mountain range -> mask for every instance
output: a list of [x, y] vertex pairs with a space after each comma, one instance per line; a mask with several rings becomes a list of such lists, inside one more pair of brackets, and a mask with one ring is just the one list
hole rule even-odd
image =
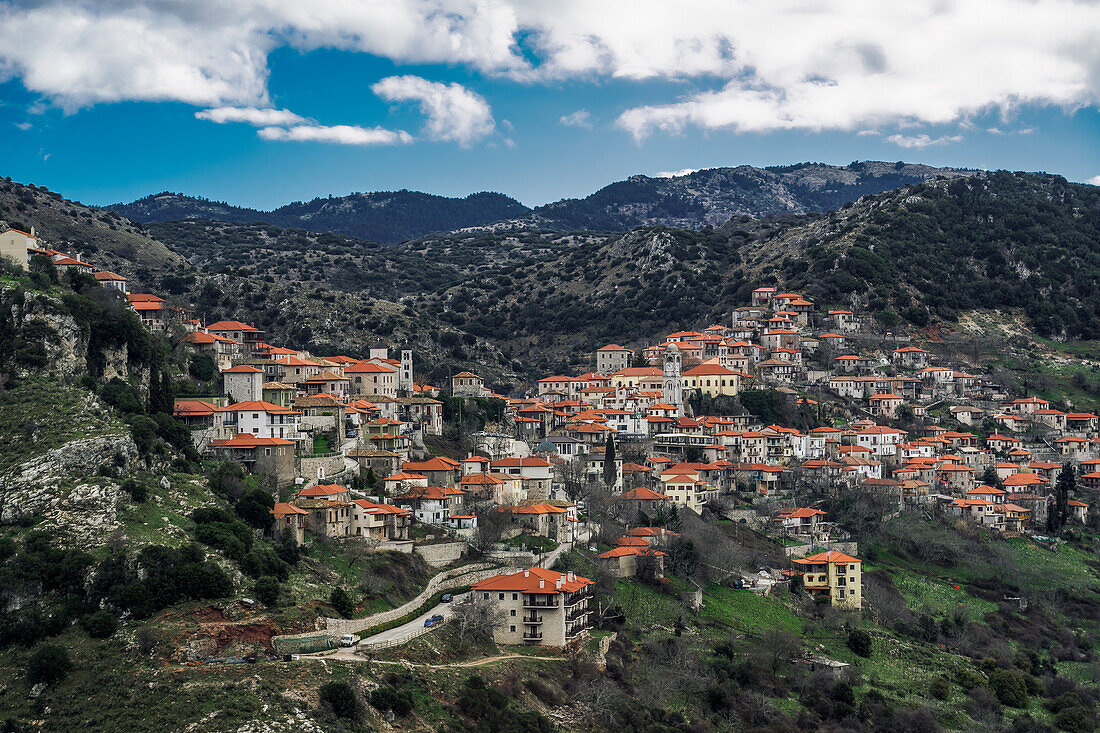
[[240, 223], [265, 223], [319, 233], [331, 232], [383, 243], [394, 243], [431, 233], [470, 229], [517, 229], [626, 231], [638, 226], [657, 224], [689, 229], [723, 225], [734, 217], [825, 212], [864, 196], [935, 178], [972, 174], [969, 170], [912, 164], [869, 161], [840, 166], [812, 163], [766, 168], [747, 166], [712, 168], [670, 177], [635, 176], [609, 185], [583, 199], [566, 199], [532, 209], [501, 193], [478, 193], [459, 199], [409, 191], [361, 193], [296, 202], [266, 212], [169, 192], [150, 195], [136, 201], [103, 207], [140, 223], [156, 223], [188, 219], [198, 219]]

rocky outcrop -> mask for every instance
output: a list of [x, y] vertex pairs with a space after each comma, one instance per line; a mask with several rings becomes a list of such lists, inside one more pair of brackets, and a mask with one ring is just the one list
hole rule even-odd
[[0, 478], [0, 521], [9, 522], [25, 516], [41, 517], [39, 526], [54, 535], [61, 543], [72, 546], [89, 547], [103, 545], [110, 534], [121, 526], [118, 517], [119, 510], [129, 499], [116, 480], [95, 475], [98, 468], [105, 463], [114, 467], [124, 476], [138, 459], [137, 448], [128, 434], [109, 436], [98, 436], [72, 441], [19, 465]]

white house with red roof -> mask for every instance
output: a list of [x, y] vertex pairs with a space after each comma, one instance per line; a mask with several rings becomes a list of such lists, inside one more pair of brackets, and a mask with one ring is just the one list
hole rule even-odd
[[301, 413], [278, 405], [260, 400], [252, 400], [232, 404], [218, 409], [222, 414], [222, 422], [224, 429], [239, 433], [247, 433], [259, 438], [277, 438], [295, 441], [304, 441], [309, 437], [300, 432]]
[[564, 573], [537, 567], [513, 573], [497, 575], [470, 585], [473, 600], [493, 604], [501, 616], [494, 628], [494, 640], [501, 644], [518, 644], [562, 647], [585, 636], [589, 625], [590, 612], [588, 607], [593, 581], [570, 572]]

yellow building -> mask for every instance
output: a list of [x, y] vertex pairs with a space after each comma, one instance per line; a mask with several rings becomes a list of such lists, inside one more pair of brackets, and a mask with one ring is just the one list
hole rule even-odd
[[704, 363], [686, 371], [682, 375], [682, 388], [687, 393], [697, 390], [708, 396], [724, 395], [729, 396], [736, 396], [739, 391], [742, 374], [715, 363]]
[[9, 229], [0, 233], [0, 257], [4, 257], [23, 269], [28, 269], [30, 258], [29, 250], [38, 247], [37, 240], [33, 233], [29, 234], [15, 229]]
[[805, 590], [815, 597], [828, 597], [833, 607], [849, 610], [859, 610], [861, 606], [861, 560], [837, 551], [832, 550], [792, 561], [799, 566]]

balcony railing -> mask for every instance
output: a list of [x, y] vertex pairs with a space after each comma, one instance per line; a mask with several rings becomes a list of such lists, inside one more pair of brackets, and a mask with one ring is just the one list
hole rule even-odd
[[530, 642], [540, 641], [544, 638], [542, 633], [523, 633], [523, 641], [532, 641]]
[[582, 608], [574, 608], [569, 610], [566, 615], [566, 621], [573, 621], [583, 617], [590, 613], [590, 610], [586, 607]]
[[540, 615], [525, 615], [523, 618], [523, 624], [543, 624], [543, 617]]
[[547, 600], [537, 600], [525, 597], [523, 604], [525, 608], [556, 608], [560, 606], [556, 598]]

